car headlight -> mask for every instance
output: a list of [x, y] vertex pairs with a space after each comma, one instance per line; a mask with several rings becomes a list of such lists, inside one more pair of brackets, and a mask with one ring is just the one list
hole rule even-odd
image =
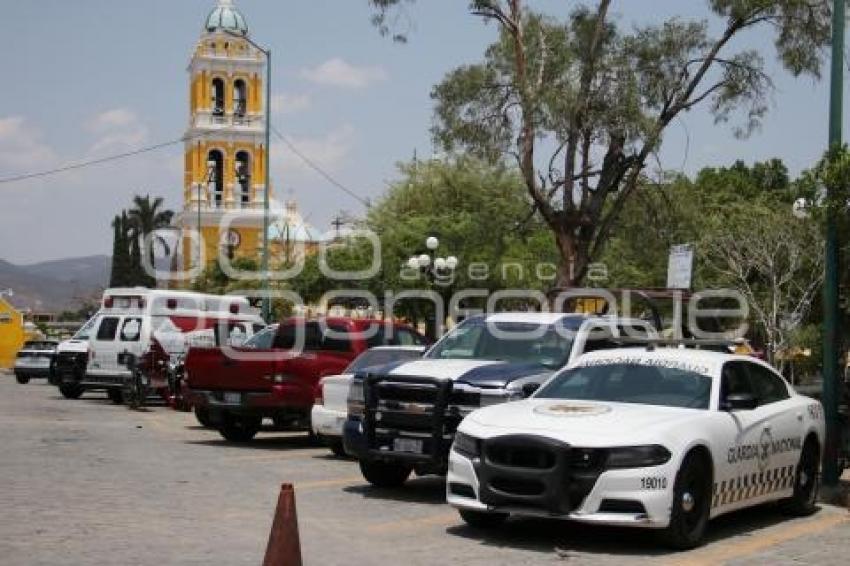
[[478, 439], [460, 432], [457, 432], [454, 437], [453, 450], [462, 455], [468, 458], [476, 458], [480, 456], [480, 445], [481, 441]]
[[348, 390], [347, 406], [348, 416], [361, 417], [365, 414], [365, 406], [364, 387], [362, 379], [353, 379]]
[[642, 446], [617, 447], [609, 449], [606, 461], [606, 468], [635, 468], [657, 466], [667, 463], [671, 457], [671, 453], [665, 447], [658, 445], [646, 445]]
[[480, 407], [484, 407], [522, 399], [522, 391], [518, 389], [503, 389], [494, 391], [484, 390], [480, 393]]

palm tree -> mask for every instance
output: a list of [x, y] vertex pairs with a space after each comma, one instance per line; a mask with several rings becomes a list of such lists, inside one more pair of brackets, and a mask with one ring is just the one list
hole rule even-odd
[[170, 254], [170, 247], [165, 239], [160, 235], [156, 234], [156, 231], [169, 226], [174, 215], [173, 211], [164, 209], [164, 200], [160, 197], [151, 199], [150, 195], [141, 196], [136, 194], [133, 199], [133, 206], [128, 212], [128, 216], [135, 238], [146, 240], [152, 234], [154, 239], [149, 251], [150, 255], [150, 265], [154, 266], [154, 245], [159, 244], [166, 255]]

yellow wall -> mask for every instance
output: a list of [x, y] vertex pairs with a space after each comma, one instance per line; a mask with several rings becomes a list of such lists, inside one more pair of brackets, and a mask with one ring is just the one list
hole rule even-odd
[[[249, 257], [259, 259], [258, 251], [262, 243], [262, 230], [258, 228], [232, 227], [231, 229], [239, 233], [241, 242], [238, 248], [234, 249], [234, 257]], [[202, 226], [201, 231], [203, 238], [207, 265], [212, 264], [218, 257], [220, 249], [221, 236], [218, 226]], [[197, 243], [188, 237], [183, 239], [183, 254], [186, 269], [189, 269], [196, 252]], [[190, 221], [189, 226], [194, 229]]]
[[0, 368], [11, 368], [14, 364], [15, 357], [17, 353], [24, 344], [25, 336], [23, 325], [23, 317], [21, 313], [15, 309], [7, 302], [0, 297]]

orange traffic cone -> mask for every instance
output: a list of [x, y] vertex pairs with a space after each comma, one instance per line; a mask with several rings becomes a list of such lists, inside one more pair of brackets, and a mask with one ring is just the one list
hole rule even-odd
[[302, 566], [302, 562], [294, 491], [292, 484], [282, 484], [276, 511], [269, 538], [263, 566]]

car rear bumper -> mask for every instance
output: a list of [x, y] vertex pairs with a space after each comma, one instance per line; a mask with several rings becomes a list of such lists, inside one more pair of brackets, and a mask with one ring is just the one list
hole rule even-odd
[[276, 385], [272, 390], [263, 392], [187, 389], [189, 402], [194, 406], [208, 409], [212, 413], [225, 413], [269, 417], [297, 415], [306, 416], [310, 411], [311, 406], [297, 401], [295, 403], [282, 387]]
[[345, 421], [347, 416], [347, 412], [330, 409], [318, 404], [313, 406], [311, 413], [311, 426], [314, 433], [322, 436], [340, 438], [343, 436], [343, 430]]

